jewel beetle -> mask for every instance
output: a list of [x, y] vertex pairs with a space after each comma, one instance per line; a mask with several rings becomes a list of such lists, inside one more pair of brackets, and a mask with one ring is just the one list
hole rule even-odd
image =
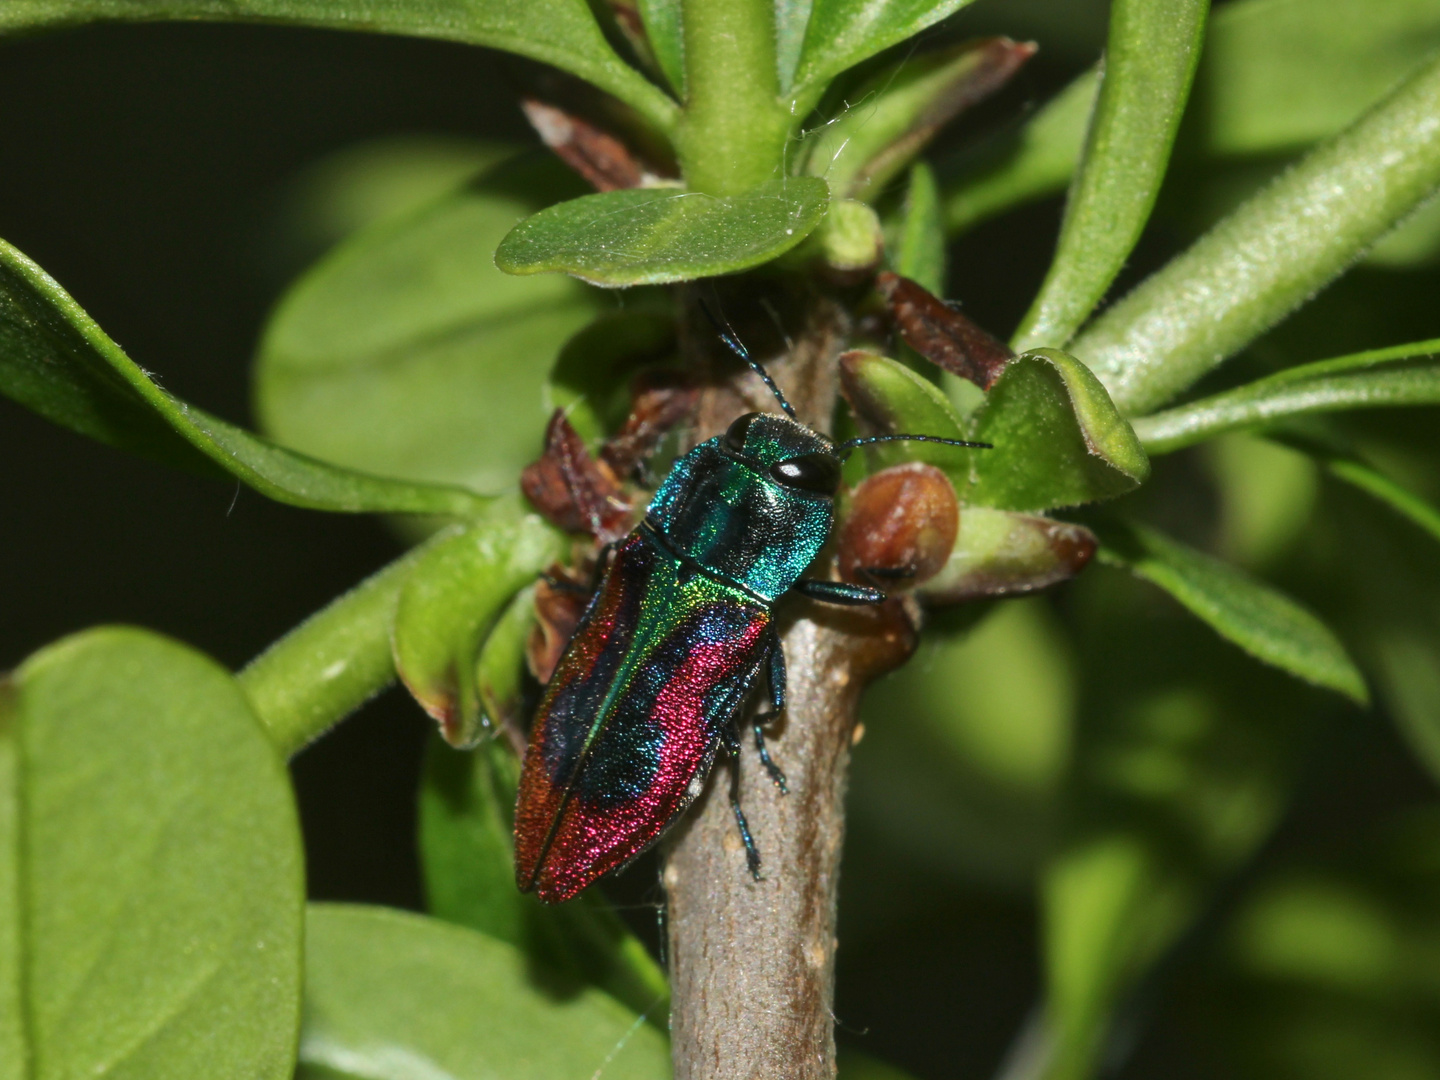
[[[764, 380], [783, 412], [741, 415], [724, 434], [701, 443], [674, 464], [633, 533], [602, 551], [600, 580], [539, 701], [520, 778], [515, 816], [516, 885], [548, 902], [567, 901], [599, 877], [628, 863], [653, 844], [699, 794], [719, 748], [725, 747], [738, 762], [741, 708], [762, 667], [768, 676], [772, 712], [754, 717], [751, 726], [762, 762], [783, 793], [786, 781], [764, 746], [764, 723], [785, 708], [785, 660], [774, 622], [774, 606], [790, 590], [820, 601], [843, 604], [881, 603], [886, 595], [874, 588], [802, 577], [829, 537], [843, 458], [857, 447], [877, 441], [916, 440], [989, 448], [984, 444], [920, 435], [884, 435], [836, 443], [805, 426], [763, 367], [718, 323], [722, 340]], [[760, 858], [732, 783], [731, 800], [752, 875], [759, 877]]]

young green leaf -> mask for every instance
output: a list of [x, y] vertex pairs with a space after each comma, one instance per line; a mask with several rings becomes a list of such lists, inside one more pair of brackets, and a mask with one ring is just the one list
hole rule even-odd
[[1440, 541], [1440, 509], [1393, 479], [1359, 459], [1337, 455], [1327, 455], [1324, 459], [1325, 467], [1333, 476], [1367, 493], [1411, 521], [1436, 539]]
[[803, 43], [791, 80], [781, 68], [781, 88], [792, 101], [791, 114], [802, 117], [812, 109], [834, 76], [865, 59], [908, 39], [966, 6], [970, 0], [812, 0]]
[[1128, 413], [1149, 411], [1173, 397], [1309, 298], [1440, 184], [1440, 62], [1438, 58], [1425, 66], [1353, 126], [1306, 157], [1102, 315], [1074, 344], [1074, 349], [1105, 382], [1118, 406]]
[[615, 191], [573, 199], [551, 207], [520, 223], [503, 239], [495, 253], [495, 264], [506, 273], [523, 275], [561, 270], [596, 285], [610, 287], [675, 282], [739, 271], [763, 264], [801, 243], [823, 220], [830, 196], [824, 181], [811, 176], [767, 181], [745, 194], [721, 198], [694, 192], [660, 188]]
[[1096, 527], [1101, 539], [1100, 560], [1109, 565], [1122, 567], [1167, 591], [1190, 612], [1251, 655], [1309, 683], [1338, 692], [1361, 704], [1369, 702], [1365, 681], [1339, 640], [1317, 617], [1290, 598], [1235, 567], [1179, 543], [1154, 530], [1139, 525], [1110, 523]]
[[881, 72], [846, 97], [853, 103], [836, 120], [823, 126], [807, 147], [804, 172], [823, 177], [838, 196], [874, 200], [949, 121], [1002, 87], [1035, 51], [1034, 44], [1018, 44], [1006, 38], [989, 38], [910, 58]]
[[994, 450], [973, 452], [971, 483], [961, 492], [962, 502], [1007, 510], [1038, 511], [1114, 498], [1135, 488], [1149, 476], [1150, 465], [1142, 447], [1096, 377], [1074, 357], [1054, 349], [1038, 349], [1017, 359], [1007, 367], [976, 414], [972, 438], [994, 444]]
[[256, 406], [265, 430], [290, 447], [355, 468], [378, 469], [417, 480], [450, 482], [492, 492], [512, 487], [521, 469], [539, 453], [547, 406], [545, 380], [565, 341], [603, 309], [602, 295], [564, 277], [519, 280], [496, 270], [490, 253], [515, 222], [549, 202], [582, 190], [578, 180], [553, 159], [532, 157], [502, 166], [416, 213], [361, 232], [335, 249], [295, 285], [274, 312], [262, 340], [256, 368]]
[[671, 87], [684, 100], [685, 86], [681, 0], [638, 0], [637, 6], [656, 62]]
[[585, 0], [9, 0], [0, 9], [0, 34], [113, 20], [130, 21], [198, 20], [272, 23], [403, 35], [457, 41], [516, 53], [564, 69], [625, 101], [663, 129], [673, 128], [680, 111], [673, 101], [620, 58], [607, 43]]
[[1163, 179], [1197, 64], [1209, 0], [1117, 0], [1111, 6], [1110, 35], [1099, 94], [1076, 177], [1072, 186], [1054, 260], [1041, 288], [1015, 336], [1014, 348], [1022, 350], [1042, 345], [1064, 346], [1100, 301], [1123, 266], [1146, 224]]
[[890, 231], [887, 247], [891, 270], [914, 281], [933, 294], [944, 295], [946, 276], [946, 241], [934, 172], [926, 162], [920, 161], [911, 167], [907, 191], [899, 221]]
[[[858, 418], [877, 434], [927, 434], [949, 439], [968, 439], [963, 422], [938, 387], [904, 365], [874, 353], [854, 349], [842, 355], [839, 362], [842, 393]], [[934, 465], [951, 476], [960, 491], [969, 472], [971, 455], [990, 452], [916, 441], [875, 444], [864, 451], [871, 463], [872, 472], [909, 461], [921, 461]]]
[[964, 508], [956, 544], [943, 569], [918, 589], [916, 595], [928, 605], [952, 605], [993, 597], [1026, 595], [1072, 578], [1089, 563], [1098, 545], [1095, 536], [1086, 527], [1037, 515], [1021, 514], [974, 505]]
[[407, 482], [336, 467], [282, 448], [189, 405], [164, 391], [109, 338], [53, 278], [13, 247], [0, 240], [0, 392], [51, 420], [97, 440], [211, 476], [236, 478], [276, 501], [316, 509], [343, 512], [385, 512], [472, 516], [486, 505], [482, 496], [457, 488]]
[[469, 746], [485, 734], [475, 683], [475, 667], [483, 637], [512, 596], [564, 552], [565, 538], [537, 516], [530, 513], [515, 520], [488, 520], [461, 527], [429, 546], [424, 556], [415, 562], [398, 597], [393, 634], [396, 671], [417, 702], [439, 722], [442, 735], [454, 746]]
[[524, 954], [512, 946], [463, 927], [391, 909], [336, 905], [311, 905], [306, 922], [305, 1015], [296, 1080], [409, 1080], [441, 1076], [454, 1080], [554, 1080], [558, 1077], [589, 1077], [600, 1071], [606, 1080], [650, 1080], [670, 1074], [669, 1050], [664, 1036], [621, 1005], [597, 991], [537, 979]]
[[0, 1048], [9, 1075], [128, 1076], [175, 1080], [224, 1075], [289, 1080], [299, 1022], [303, 871], [298, 820], [284, 768], [230, 673], [188, 648], [145, 631], [112, 628], [78, 634], [39, 652], [0, 685], [0, 880]]
[[1150, 453], [1161, 454], [1192, 445], [1228, 431], [1266, 426], [1284, 419], [1308, 414], [1363, 408], [1440, 404], [1440, 338], [1297, 366], [1229, 391], [1136, 420], [1135, 430]]
[[513, 811], [520, 764], [512, 751], [499, 741], [488, 743], [469, 754], [459, 754], [436, 741], [428, 753], [419, 804], [419, 842], [428, 906], [436, 916], [473, 928], [519, 948], [552, 974], [595, 986], [663, 1028], [668, 1015], [666, 975], [596, 890], [587, 893], [570, 905], [548, 906], [516, 888], [513, 852]]
[[494, 736], [512, 725], [515, 731], [520, 731], [527, 642], [536, 622], [535, 587], [533, 583], [515, 594], [485, 638], [478, 655], [473, 680], [484, 727]]
[[945, 224], [953, 237], [1010, 208], [1060, 192], [1070, 180], [1082, 152], [1099, 85], [1098, 73], [1091, 70], [1074, 81], [1020, 126], [1005, 130], [946, 160], [940, 167]]

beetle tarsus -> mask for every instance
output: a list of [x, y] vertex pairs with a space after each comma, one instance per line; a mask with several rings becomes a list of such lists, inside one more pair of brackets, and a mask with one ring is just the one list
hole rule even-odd
[[886, 601], [887, 597], [883, 591], [869, 587], [825, 580], [802, 578], [793, 586], [794, 590], [811, 599], [828, 603], [844, 605], [878, 604]]
[[726, 736], [726, 745], [731, 757], [731, 776], [730, 799], [732, 809], [746, 854], [747, 867], [753, 879], [757, 881], [762, 880], [761, 873], [762, 860], [741, 805], [740, 798], [740, 742], [737, 731], [729, 730]]
[[764, 723], [778, 714], [767, 713], [755, 717], [753, 724], [753, 732], [758, 755], [769, 776], [782, 795], [788, 795], [788, 783], [785, 773], [770, 757], [764, 733]]

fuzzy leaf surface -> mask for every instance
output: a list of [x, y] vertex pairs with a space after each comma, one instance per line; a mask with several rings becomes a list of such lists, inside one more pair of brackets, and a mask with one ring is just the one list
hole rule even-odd
[[601, 1069], [606, 1080], [651, 1080], [670, 1074], [669, 1049], [663, 1034], [637, 1021], [636, 1014], [600, 992], [546, 981], [533, 970], [523, 951], [469, 929], [422, 916], [376, 907], [318, 904], [310, 907], [306, 923], [305, 1018], [296, 1080], [408, 1080], [441, 1076], [455, 1080], [553, 1080], [557, 1077], [589, 1077]]
[[786, 90], [797, 105], [793, 112], [802, 115], [810, 110], [831, 79], [859, 62], [909, 38], [966, 6], [970, 0], [812, 0], [804, 40], [795, 69], [792, 84], [781, 69], [782, 91]]
[[1057, 350], [1040, 349], [1015, 359], [1003, 372], [976, 413], [973, 438], [994, 444], [994, 450], [977, 452], [972, 457], [972, 479], [961, 501], [999, 509], [1032, 512], [1113, 498], [1134, 489], [1149, 476], [1150, 463], [1132, 429], [1115, 408], [1100, 381], [1077, 359]]
[[604, 287], [670, 283], [740, 271], [762, 264], [795, 247], [821, 223], [830, 200], [826, 183], [814, 176], [771, 180], [744, 194], [725, 198], [664, 188], [620, 190], [573, 199], [551, 207], [518, 224], [503, 240], [495, 253], [495, 264], [504, 272], [523, 276], [559, 270]]
[[1291, 417], [1350, 409], [1440, 404], [1440, 338], [1298, 366], [1232, 390], [1135, 421], [1135, 430], [1151, 453], [1167, 453], [1233, 430], [1260, 427]]
[[611, 50], [585, 0], [10, 0], [0, 8], [0, 33], [14, 33], [104, 21], [188, 21], [255, 22], [435, 38], [508, 51], [559, 67], [624, 100], [663, 128], [672, 127], [679, 114], [675, 103]]
[[338, 247], [298, 281], [274, 311], [262, 340], [256, 370], [257, 411], [266, 430], [290, 447], [356, 468], [383, 469], [416, 480], [456, 483], [496, 492], [513, 486], [521, 469], [539, 453], [548, 404], [546, 378], [567, 339], [603, 310], [603, 296], [566, 277], [518, 279], [497, 271], [490, 254], [514, 223], [547, 203], [580, 191], [580, 183], [553, 159], [531, 158], [503, 166], [411, 215], [363, 231]]
[[214, 662], [167, 638], [129, 628], [105, 628], [67, 638], [34, 655], [0, 686], [0, 978], [0, 1055], [9, 1076], [191, 1079], [198, 1076], [240, 1076], [289, 1080], [299, 1022], [303, 873], [298, 820], [283, 765], [234, 679]]
[[1072, 347], [1105, 382], [1121, 411], [1141, 414], [1163, 404], [1306, 301], [1440, 185], [1440, 59], [1432, 60], [1345, 132], [1321, 146], [1242, 205], [1188, 249], [1100, 316]]
[[1369, 700], [1365, 680], [1339, 640], [1316, 616], [1285, 595], [1227, 563], [1182, 544], [1144, 526], [1108, 524], [1096, 529], [1101, 538], [1100, 561], [1125, 568], [1168, 592], [1190, 612], [1251, 655], [1311, 684], [1336, 691], [1363, 705]]
[[1111, 27], [1101, 86], [1076, 177], [1072, 186], [1054, 260], [1039, 293], [1017, 332], [1014, 345], [1017, 351], [1043, 345], [1064, 346], [1099, 302], [1124, 265], [1148, 219], [1165, 172], [1198, 61], [1209, 0], [1116, 0], [1111, 7]]
[[0, 240], [0, 392], [54, 422], [100, 441], [208, 476], [235, 478], [276, 501], [328, 511], [473, 515], [486, 505], [482, 496], [457, 488], [408, 482], [341, 468], [289, 451], [192, 406], [167, 393], [122, 351], [52, 277], [14, 248]]

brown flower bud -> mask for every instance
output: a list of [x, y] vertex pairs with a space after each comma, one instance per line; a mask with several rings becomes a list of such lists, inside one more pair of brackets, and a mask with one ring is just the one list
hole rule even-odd
[[885, 469], [869, 477], [854, 490], [839, 532], [839, 570], [843, 580], [893, 589], [928, 580], [943, 568], [955, 544], [959, 528], [959, 505], [953, 486], [942, 470], [919, 461]]

